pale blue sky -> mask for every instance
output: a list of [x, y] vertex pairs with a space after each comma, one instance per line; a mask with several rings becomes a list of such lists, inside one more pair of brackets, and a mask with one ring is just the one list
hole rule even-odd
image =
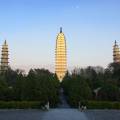
[[54, 71], [54, 56], [56, 36], [59, 31], [59, 29], [62, 25], [66, 38], [67, 42], [68, 60], [68, 64], [69, 68], [76, 66], [84, 67], [89, 65], [93, 66], [100, 65], [106, 67], [112, 60], [112, 48], [115, 38], [120, 45], [120, 0], [0, 0], [0, 44], [2, 45], [6, 38], [9, 45], [10, 54], [9, 59], [10, 57], [10, 65], [14, 68], [19, 68], [27, 70], [32, 67], [44, 67]]

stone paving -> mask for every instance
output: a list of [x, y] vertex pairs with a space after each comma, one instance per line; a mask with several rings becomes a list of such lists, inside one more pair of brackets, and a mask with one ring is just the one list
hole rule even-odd
[[45, 112], [38, 110], [0, 110], [0, 120], [42, 120], [43, 115], [44, 117]]
[[49, 111], [33, 110], [0, 110], [0, 120], [120, 120], [120, 111], [116, 110], [87, 110], [83, 112], [78, 111], [77, 109], [66, 109], [61, 108], [57, 109], [50, 109]]
[[76, 109], [52, 109], [54, 110], [50, 110], [48, 113], [47, 112], [43, 118], [43, 120], [88, 120], [84, 113], [85, 112], [81, 112]]
[[85, 114], [88, 118], [88, 120], [120, 120], [120, 110], [88, 110], [84, 112]]

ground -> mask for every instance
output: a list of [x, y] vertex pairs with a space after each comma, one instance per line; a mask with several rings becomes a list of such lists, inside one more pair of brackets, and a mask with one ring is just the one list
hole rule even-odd
[[58, 108], [60, 109], [50, 109], [49, 111], [33, 110], [0, 110], [0, 120], [120, 120], [120, 111], [116, 110], [87, 110], [83, 112], [81, 112], [76, 109], [66, 109], [60, 108], [62, 109]]

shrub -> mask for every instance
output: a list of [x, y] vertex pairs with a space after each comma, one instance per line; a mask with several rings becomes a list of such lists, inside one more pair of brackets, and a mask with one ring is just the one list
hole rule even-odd
[[29, 101], [0, 101], [0, 109], [28, 109], [32, 108], [33, 109], [40, 109], [42, 105], [42, 102], [34, 101], [36, 102], [31, 101], [27, 102]]
[[120, 109], [120, 102], [116, 102], [104, 101], [85, 101], [84, 103], [87, 107], [89, 109]]

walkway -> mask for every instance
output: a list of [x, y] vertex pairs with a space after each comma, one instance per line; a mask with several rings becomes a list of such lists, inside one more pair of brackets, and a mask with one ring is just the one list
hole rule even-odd
[[62, 87], [60, 90], [60, 103], [58, 104], [58, 108], [70, 108], [69, 104], [67, 102], [65, 94], [64, 96], [64, 91]]
[[50, 109], [49, 111], [33, 110], [0, 110], [0, 120], [120, 120], [120, 110], [86, 110], [85, 112], [81, 112], [76, 109], [70, 109], [66, 108], [68, 109]]
[[43, 118], [43, 120], [88, 120], [84, 113], [85, 112], [81, 112], [76, 109], [51, 109], [50, 111], [46, 112], [46, 113]]

